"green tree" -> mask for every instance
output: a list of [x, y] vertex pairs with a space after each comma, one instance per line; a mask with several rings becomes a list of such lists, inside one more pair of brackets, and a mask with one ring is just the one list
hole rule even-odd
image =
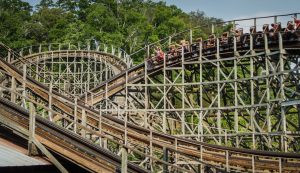
[[23, 25], [27, 23], [26, 22], [30, 20], [30, 13], [32, 9], [32, 7], [27, 3], [20, 0], [0, 0], [0, 42], [3, 42], [13, 48], [20, 47], [31, 43], [31, 40], [27, 40], [24, 34], [25, 30]]
[[[4, 42], [13, 47], [19, 47], [32, 44], [55, 42], [86, 42], [96, 39], [98, 42], [112, 44], [120, 47], [129, 53], [132, 53], [148, 44], [182, 31], [192, 27], [201, 26], [193, 33], [195, 37], [201, 37], [205, 38], [211, 33], [210, 27], [213, 22], [221, 22], [222, 20], [205, 16], [204, 12], [199, 11], [188, 13], [183, 12], [182, 10], [173, 5], [169, 7], [164, 1], [155, 2], [151, 0], [77, 0], [42, 0], [36, 7], [35, 11], [32, 12], [32, 7], [27, 3], [20, 0], [0, 0], [0, 41]], [[216, 31], [221, 32], [229, 29], [230, 25], [225, 27], [217, 28]], [[188, 33], [181, 35], [173, 40], [179, 39], [188, 38]], [[145, 58], [140, 54], [134, 59], [139, 62]]]
[[54, 4], [53, 0], [41, 0], [41, 1], [37, 6], [36, 4], [37, 9], [46, 8], [50, 8], [55, 6], [55, 2]]

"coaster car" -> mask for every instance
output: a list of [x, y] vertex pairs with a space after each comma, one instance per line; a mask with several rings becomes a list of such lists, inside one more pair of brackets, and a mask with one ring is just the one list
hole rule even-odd
[[247, 33], [243, 34], [241, 42], [242, 47], [245, 47], [246, 48], [250, 46], [250, 37], [251, 39], [250, 35], [251, 35], [253, 40], [256, 40], [257, 36], [256, 30], [256, 26], [252, 26], [251, 28], [250, 26], [250, 33]]
[[168, 57], [168, 58], [172, 58], [177, 56], [178, 54], [176, 48], [176, 46], [174, 45], [170, 45], [167, 53]]
[[[300, 37], [300, 26], [297, 27], [297, 23], [292, 21], [288, 21], [287, 24], [286, 28], [284, 28], [284, 32], [282, 36], [283, 38], [283, 40], [288, 41], [294, 41], [299, 39]], [[299, 25], [300, 25], [300, 21], [298, 20], [299, 21]]]
[[216, 51], [216, 38], [215, 34], [211, 34], [208, 38], [207, 40], [203, 41], [203, 49], [204, 49], [206, 53], [211, 53], [215, 51]]
[[220, 51], [226, 50], [230, 49], [230, 48], [233, 44], [233, 38], [231, 37], [229, 37], [229, 32], [224, 32], [219, 40], [220, 40]]
[[240, 29], [235, 30], [235, 34], [234, 35], [236, 38], [236, 42], [241, 42], [241, 40], [243, 33], [243, 28], [238, 28]]
[[216, 38], [215, 34], [211, 34], [208, 38], [206, 48], [208, 49], [216, 47]]
[[257, 35], [255, 40], [254, 41], [254, 45], [257, 46], [263, 45], [264, 41], [264, 35], [268, 36], [269, 32], [270, 32], [269, 29], [269, 24], [264, 24], [262, 28], [262, 31], [259, 31], [255, 34]]
[[220, 40], [220, 44], [225, 45], [229, 43], [228, 40], [229, 42], [228, 36], [229, 38], [229, 32], [224, 32], [221, 37]]
[[278, 41], [278, 33], [281, 32], [282, 29], [280, 21], [279, 23], [272, 23], [271, 26], [272, 27], [269, 31], [268, 36], [270, 43], [274, 43]]
[[194, 52], [201, 49], [199, 47], [201, 42], [202, 47], [203, 45], [203, 41], [202, 37], [198, 37], [200, 38], [197, 38], [193, 44], [191, 46], [191, 51]]
[[300, 30], [300, 20], [295, 17], [292, 18], [294, 18], [295, 28], [296, 32], [298, 30]]

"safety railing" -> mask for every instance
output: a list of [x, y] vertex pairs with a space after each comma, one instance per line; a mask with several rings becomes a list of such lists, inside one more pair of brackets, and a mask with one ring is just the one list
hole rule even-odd
[[120, 48], [115, 47], [112, 45], [110, 46], [106, 44], [94, 42], [84, 44], [80, 43], [75, 44], [73, 43], [56, 43], [44, 44], [34, 45], [26, 47], [19, 49], [19, 53], [22, 57], [30, 55], [44, 52], [57, 51], [76, 50], [80, 50], [93, 51], [105, 53], [110, 54], [120, 59], [125, 63], [126, 63], [128, 68], [132, 66], [133, 62], [129, 55], [122, 49]]
[[275, 15], [238, 19], [230, 20], [222, 22], [210, 24], [206, 24], [189, 29], [169, 36], [149, 44], [134, 52], [130, 54], [131, 57], [142, 56], [147, 59], [147, 58], [155, 56], [155, 47], [160, 47], [164, 52], [168, 51], [170, 46], [174, 46], [181, 47], [181, 40], [189, 44], [194, 42], [201, 37], [204, 41], [209, 37], [203, 33], [202, 28], [208, 28], [211, 30], [211, 34], [215, 34], [216, 38], [220, 38], [224, 32], [229, 32], [232, 36], [234, 31], [238, 29], [243, 29], [243, 33], [250, 33], [250, 27], [255, 27], [258, 32], [262, 32], [264, 23], [270, 24], [273, 23], [281, 23], [284, 27], [288, 21], [293, 21], [293, 17], [297, 18], [300, 13], [288, 13], [290, 14]]

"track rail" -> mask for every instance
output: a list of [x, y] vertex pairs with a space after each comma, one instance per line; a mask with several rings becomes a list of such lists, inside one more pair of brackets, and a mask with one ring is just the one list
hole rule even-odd
[[61, 58], [76, 57], [87, 58], [85, 59], [93, 58], [98, 61], [102, 60], [110, 64], [115, 68], [115, 72], [116, 74], [123, 70], [127, 69], [127, 64], [120, 59], [119, 57], [106, 53], [89, 50], [62, 50], [58, 51], [51, 51], [38, 53], [27, 55], [12, 61], [11, 63], [18, 67], [20, 67], [23, 63], [23, 61], [32, 62], [37, 62], [44, 61], [55, 58]]
[[[97, 172], [114, 172], [121, 165], [121, 161], [120, 157], [94, 144], [80, 136], [65, 129], [45, 119], [38, 116], [36, 119], [36, 138], [43, 144], [52, 151], [81, 166], [90, 171]], [[29, 121], [29, 112], [23, 108], [2, 98], [0, 98], [0, 113], [1, 117], [0, 122], [12, 129], [26, 136], [28, 135]], [[130, 163], [128, 166], [130, 172], [148, 172], [135, 165]]]
[[[178, 158], [187, 160], [191, 163], [206, 165], [208, 167], [213, 167], [221, 170], [228, 169], [246, 171], [252, 170], [254, 164], [256, 171], [269, 169], [276, 171], [283, 169], [284, 171], [299, 170], [299, 154], [251, 150], [234, 148], [209, 144], [186, 139], [170, 135], [152, 131], [123, 121], [106, 114], [99, 116], [100, 113], [80, 103], [74, 105], [74, 101], [58, 93], [54, 92], [51, 93], [47, 87], [27, 76], [24, 78], [23, 73], [10, 64], [1, 59], [0, 64], [3, 71], [18, 81], [35, 95], [48, 102], [51, 98], [53, 106], [60, 109], [61, 113], [57, 112], [57, 116], [65, 117], [66, 114], [69, 118], [64, 118], [74, 123], [81, 126], [80, 128], [92, 135], [99, 136], [109, 139], [113, 139], [115, 142], [120, 141], [118, 144], [126, 148], [139, 153], [145, 157], [148, 157], [157, 163], [168, 166], [172, 170], [180, 170], [190, 172], [190, 171], [180, 167], [180, 161], [176, 165], [172, 164], [167, 161], [163, 161], [153, 156], [150, 156], [142, 151], [150, 145], [154, 151], [163, 153], [163, 150], [173, 153]], [[125, 134], [128, 138], [123, 138]], [[125, 139], [129, 143], [126, 145]], [[88, 136], [84, 135], [85, 139]], [[284, 164], [281, 163], [284, 159]]]
[[[163, 66], [163, 61], [153, 67], [149, 68], [145, 68], [145, 63], [147, 67], [148, 65], [147, 59], [146, 61], [123, 72], [102, 83], [81, 96], [80, 97], [81, 102], [85, 103], [89, 105], [93, 105], [116, 94], [125, 89], [126, 79], [128, 83], [136, 83], [144, 80], [145, 76], [145, 69], [147, 69], [148, 75], [153, 75], [162, 70]], [[265, 52], [263, 44], [259, 46], [255, 46], [255, 49], [241, 47], [235, 51], [233, 49], [228, 49], [221, 51], [216, 47], [214, 50], [207, 50], [199, 49], [199, 44], [194, 44], [190, 47], [192, 51], [184, 54], [184, 61], [188, 62], [189, 61], [197, 61], [199, 58], [200, 51], [207, 61], [213, 61], [217, 58], [217, 54], [221, 56], [220, 58], [224, 59], [228, 59], [233, 58], [235, 54], [243, 54], [248, 51], [259, 52]], [[181, 60], [182, 55], [178, 55], [177, 57], [172, 57], [166, 60], [166, 66], [168, 67], [177, 66], [181, 66], [182, 61]], [[300, 48], [300, 41], [286, 41], [287, 45], [282, 48], [294, 50], [292, 49], [296, 48]], [[270, 43], [267, 48], [272, 51], [279, 51], [279, 44]], [[193, 49], [192, 47], [197, 47]]]
[[[74, 54], [74, 51], [81, 52], [84, 54], [86, 53], [90, 53], [105, 55], [109, 56], [114, 59], [112, 61], [110, 58], [106, 58], [110, 61], [113, 62], [117, 62], [119, 66], [123, 66], [120, 68], [124, 68], [127, 69], [127, 68], [132, 66], [132, 61], [129, 55], [123, 50], [119, 48], [115, 48], [113, 45], [109, 46], [105, 44], [99, 44], [95, 42], [91, 42], [93, 43], [88, 43], [85, 45], [70, 43], [53, 43], [47, 44], [33, 45], [19, 49], [19, 54], [23, 57], [31, 58], [37, 56], [39, 56], [44, 53], [55, 53], [59, 52], [63, 53], [64, 52], [69, 53], [69, 52]], [[14, 57], [14, 56], [9, 60], [12, 61], [17, 62], [18, 60], [18, 56]]]

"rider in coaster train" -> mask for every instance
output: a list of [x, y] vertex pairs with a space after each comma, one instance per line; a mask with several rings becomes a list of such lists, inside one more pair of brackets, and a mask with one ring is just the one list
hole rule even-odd
[[181, 47], [182, 49], [183, 47], [184, 53], [185, 53], [189, 51], [189, 42], [183, 39], [183, 40], [180, 41], [180, 45], [177, 44], [178, 47], [179, 45], [180, 49], [177, 50], [182, 51]]
[[156, 54], [151, 54], [151, 55], [147, 61], [148, 68], [151, 68], [156, 64], [162, 61], [163, 61], [163, 60], [165, 56], [165, 54], [159, 46], [156, 46], [154, 49], [154, 53]]
[[156, 46], [154, 50], [155, 52], [155, 57], [154, 61], [156, 61], [156, 63], [159, 62], [163, 61], [165, 54], [159, 46]]
[[175, 51], [177, 51], [175, 45], [173, 45], [173, 44], [169, 46], [168, 56], [170, 57], [174, 57], [177, 56], [177, 52]]
[[295, 26], [295, 30], [296, 30], [300, 29], [300, 20], [295, 17], [293, 17], [294, 19]]

